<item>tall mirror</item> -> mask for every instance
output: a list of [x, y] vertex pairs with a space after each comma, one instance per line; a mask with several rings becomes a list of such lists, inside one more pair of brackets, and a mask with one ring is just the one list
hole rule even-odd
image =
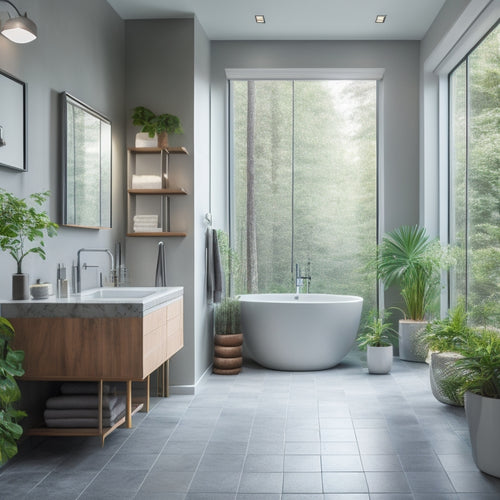
[[111, 228], [111, 121], [82, 102], [67, 93], [61, 93], [62, 125], [63, 137], [62, 141], [63, 193], [62, 225], [92, 228]]

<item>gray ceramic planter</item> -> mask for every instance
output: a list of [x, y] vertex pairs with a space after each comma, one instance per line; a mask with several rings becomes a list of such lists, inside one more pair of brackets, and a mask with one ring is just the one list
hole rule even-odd
[[499, 430], [500, 418], [500, 399], [488, 398], [470, 392], [466, 392], [465, 397], [465, 409], [469, 430], [473, 456], [475, 462], [477, 466], [481, 471], [496, 477], [500, 477], [500, 434]]
[[405, 320], [399, 320], [399, 356], [401, 360], [416, 362], [425, 362], [427, 355], [427, 350], [419, 340], [418, 335], [421, 330], [426, 327], [427, 323], [426, 321]]
[[392, 367], [393, 355], [393, 345], [387, 346], [380, 346], [382, 347], [368, 346], [367, 349], [367, 364], [369, 373], [374, 374], [385, 374], [389, 373]]

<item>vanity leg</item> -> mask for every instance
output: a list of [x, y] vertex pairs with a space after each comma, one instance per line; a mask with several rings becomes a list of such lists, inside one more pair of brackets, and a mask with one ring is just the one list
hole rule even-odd
[[98, 425], [99, 435], [101, 439], [101, 446], [104, 446], [103, 425], [103, 380], [101, 379], [98, 383]]
[[169, 389], [169, 361], [168, 359], [165, 363], [164, 382], [164, 390], [163, 388], [164, 393], [164, 397], [169, 397], [170, 392]]
[[126, 427], [128, 428], [132, 428], [132, 381], [127, 379], [126, 384]]
[[146, 390], [145, 407], [145, 411], [148, 412], [149, 412], [150, 408], [150, 376], [148, 375], [146, 379]]

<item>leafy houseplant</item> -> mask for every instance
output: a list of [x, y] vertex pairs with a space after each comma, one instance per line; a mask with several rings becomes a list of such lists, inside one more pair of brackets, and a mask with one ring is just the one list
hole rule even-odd
[[392, 324], [387, 321], [390, 315], [388, 311], [383, 311], [379, 314], [377, 310], [371, 310], [367, 321], [361, 334], [358, 338], [358, 346], [363, 350], [367, 349], [367, 363], [369, 373], [381, 374], [391, 371], [393, 354], [393, 339], [397, 333], [392, 328]]
[[[163, 114], [157, 115], [147, 108], [142, 106], [139, 106], [134, 108], [132, 116], [133, 125], [141, 127], [141, 132], [146, 133], [151, 138], [158, 136], [159, 146], [162, 147], [167, 147], [168, 143], [167, 134], [182, 134], [183, 130], [178, 117], [174, 115], [165, 113]], [[160, 144], [162, 140], [164, 143]]]
[[242, 352], [243, 334], [241, 333], [240, 316], [240, 300], [232, 298], [225, 298], [221, 303], [215, 306], [215, 327], [214, 350], [214, 364], [213, 373], [231, 375], [240, 373], [242, 365]]
[[459, 303], [456, 307], [449, 311], [447, 318], [435, 320], [427, 325], [425, 329], [420, 331], [418, 335], [425, 347], [430, 351], [430, 368], [429, 372], [431, 389], [436, 399], [446, 404], [458, 406], [463, 406], [463, 393], [450, 387], [445, 388], [447, 378], [458, 370], [457, 361], [463, 357], [460, 352], [476, 339], [476, 334], [472, 328], [467, 325], [467, 315], [464, 303]]
[[434, 302], [438, 294], [440, 283], [440, 270], [447, 267], [446, 254], [437, 240], [430, 239], [425, 230], [416, 226], [402, 226], [385, 235], [379, 248], [377, 260], [377, 269], [379, 278], [383, 280], [386, 288], [394, 283], [398, 283], [400, 287], [400, 292], [406, 307], [409, 319], [408, 326], [408, 332], [405, 332], [405, 325], [400, 321], [399, 345], [400, 351], [400, 358], [411, 361], [424, 361], [427, 353], [423, 350], [419, 351], [415, 341], [416, 332], [425, 326], [424, 318]]
[[[58, 225], [52, 222], [45, 211], [40, 211], [36, 205], [41, 206], [50, 195], [49, 191], [31, 194], [28, 200], [24, 198], [19, 198], [0, 188], [0, 248], [10, 254], [16, 262], [17, 272], [13, 279], [13, 299], [28, 299], [28, 277], [22, 273], [22, 264], [25, 257], [31, 253], [36, 254], [45, 260], [46, 256], [43, 239], [45, 231], [48, 237], [56, 236]], [[17, 285], [19, 281], [24, 284], [19, 290]]]
[[0, 432], [0, 463], [3, 464], [17, 453], [17, 440], [22, 436], [22, 427], [16, 422], [27, 415], [24, 411], [18, 410], [12, 405], [21, 398], [21, 394], [15, 378], [24, 374], [22, 366], [24, 358], [24, 351], [13, 351], [9, 344], [14, 335], [14, 328], [7, 319], [0, 317]]
[[445, 380], [445, 387], [451, 392], [457, 391], [464, 395], [466, 414], [469, 430], [474, 461], [480, 470], [500, 478], [500, 434], [498, 430], [500, 419], [500, 331], [490, 328], [485, 328], [478, 331], [468, 344], [459, 349], [464, 357], [456, 362], [457, 370]]

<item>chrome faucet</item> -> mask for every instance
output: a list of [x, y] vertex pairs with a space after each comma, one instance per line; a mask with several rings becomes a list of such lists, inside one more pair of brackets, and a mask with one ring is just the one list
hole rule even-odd
[[[310, 271], [308, 275], [306, 275], [302, 276], [300, 270], [299, 264], [297, 263], [296, 262], [295, 271], [295, 275], [296, 293], [297, 297], [300, 293], [301, 289], [304, 285], [304, 280], [308, 281], [307, 282], [307, 287], [306, 289], [308, 294], [309, 290], [309, 286], [311, 281]], [[307, 268], [310, 269], [310, 262], [308, 262]]]
[[[76, 283], [76, 292], [79, 293], [82, 291], [81, 288], [81, 252], [98, 252], [107, 253], [109, 257], [110, 261], [110, 270], [113, 286], [117, 286], [116, 277], [116, 272], [114, 264], [114, 259], [113, 255], [110, 250], [106, 249], [90, 249], [82, 248], [78, 250], [77, 255]], [[100, 284], [102, 287], [102, 282]]]

